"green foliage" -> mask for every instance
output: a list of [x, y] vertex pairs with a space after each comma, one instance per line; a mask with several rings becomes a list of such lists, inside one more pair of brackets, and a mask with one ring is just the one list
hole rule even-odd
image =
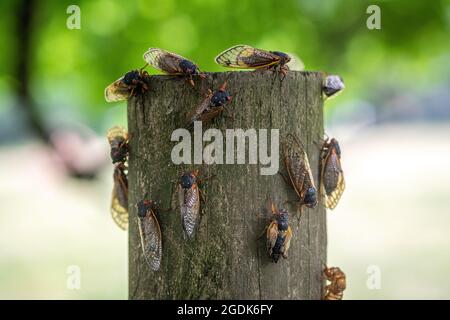
[[[103, 130], [112, 122], [125, 122], [125, 103], [111, 105], [104, 102], [103, 91], [106, 86], [129, 70], [141, 67], [144, 63], [141, 55], [149, 47], [161, 47], [181, 54], [192, 59], [205, 71], [219, 71], [224, 69], [215, 64], [213, 59], [217, 53], [230, 46], [241, 43], [263, 48], [292, 52], [302, 58], [307, 70], [322, 70], [341, 74], [346, 82], [347, 92], [338, 99], [342, 102], [354, 99], [377, 98], [371, 93], [387, 85], [399, 90], [410, 87], [425, 87], [448, 80], [450, 1], [367, 1], [353, 0], [301, 1], [287, 0], [283, 1], [199, 0], [188, 1], [178, 0], [151, 1], [137, 0], [120, 1], [104, 0], [78, 0], [81, 11], [81, 30], [66, 29], [67, 9], [71, 1], [39, 1], [33, 17], [34, 31], [33, 35], [32, 78], [33, 95], [42, 109], [54, 122], [69, 118], [85, 122], [98, 130]], [[16, 85], [11, 75], [16, 58], [13, 14], [3, 14], [0, 20], [0, 99], [4, 100], [7, 91]], [[366, 7], [371, 4], [378, 4], [381, 9], [381, 30], [367, 30], [366, 25]], [[2, 1], [0, 9], [3, 13], [11, 12], [15, 9], [14, 1]], [[334, 101], [329, 103], [329, 109], [333, 109]]]

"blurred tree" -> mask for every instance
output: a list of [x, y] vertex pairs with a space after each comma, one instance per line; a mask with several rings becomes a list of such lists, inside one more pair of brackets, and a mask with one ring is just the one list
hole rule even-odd
[[[212, 71], [225, 70], [214, 63], [213, 56], [233, 44], [244, 43], [259, 47], [293, 52], [302, 59], [307, 70], [322, 70], [341, 74], [348, 85], [345, 94], [327, 104], [326, 112], [330, 114], [343, 105], [357, 111], [359, 100], [366, 100], [372, 105], [381, 105], [394, 94], [405, 91], [419, 92], [440, 85], [448, 86], [450, 45], [448, 38], [450, 27], [450, 4], [448, 0], [427, 2], [419, 0], [379, 1], [341, 0], [325, 0], [318, 3], [312, 0], [261, 1], [219, 0], [215, 1], [197, 0], [190, 1], [174, 0], [155, 1], [130, 0], [125, 3], [111, 0], [81, 0], [77, 3], [81, 9], [81, 30], [66, 29], [66, 10], [72, 1], [20, 1], [4, 0], [0, 5], [4, 17], [0, 23], [0, 59], [5, 62], [0, 65], [0, 71], [7, 76], [0, 77], [0, 99], [5, 96], [4, 91], [14, 87], [15, 82], [19, 83], [20, 93], [26, 103], [20, 106], [29, 113], [27, 123], [44, 139], [49, 129], [42, 125], [44, 119], [49, 128], [81, 122], [101, 133], [112, 124], [126, 122], [125, 103], [109, 105], [103, 99], [103, 88], [127, 71], [143, 65], [142, 54], [148, 47], [159, 46], [186, 56], [198, 63], [203, 70]], [[381, 7], [381, 30], [369, 30], [366, 26], [366, 7], [375, 3]], [[15, 19], [17, 38], [12, 37], [9, 32], [11, 19]], [[18, 68], [12, 70], [8, 61]], [[29, 107], [34, 100], [36, 108]]]

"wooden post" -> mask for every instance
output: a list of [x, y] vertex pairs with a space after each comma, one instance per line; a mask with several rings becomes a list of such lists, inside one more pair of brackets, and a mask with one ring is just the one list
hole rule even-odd
[[[227, 108], [234, 113], [234, 118], [221, 115], [211, 124], [203, 126], [203, 132], [208, 128], [220, 128], [225, 138], [225, 129], [279, 129], [280, 139], [287, 133], [296, 133], [305, 145], [317, 188], [319, 168], [319, 148], [316, 143], [323, 134], [323, 101], [321, 96], [322, 74], [317, 72], [302, 72], [290, 71], [282, 83], [277, 75], [271, 72], [242, 72], [208, 73], [205, 81], [197, 80], [195, 90], [184, 81], [161, 76], [151, 77], [149, 91], [143, 96], [130, 99], [128, 105], [128, 123], [130, 135], [129, 182], [130, 223], [129, 234], [129, 299], [321, 299], [323, 283], [322, 271], [326, 258], [326, 217], [322, 198], [315, 209], [305, 209], [300, 223], [296, 205], [284, 201], [297, 199], [292, 187], [286, 184], [280, 175], [260, 175], [260, 164], [187, 165], [183, 167], [172, 164], [171, 151], [176, 142], [171, 142], [172, 131], [183, 126], [186, 114], [199, 104], [208, 88], [215, 90], [226, 80], [233, 99]], [[189, 170], [199, 168], [203, 176], [215, 176], [207, 181], [201, 190], [206, 201], [202, 203], [200, 223], [194, 240], [185, 240], [183, 236], [175, 183], [183, 169]], [[158, 201], [161, 208], [174, 208], [170, 211], [160, 211], [158, 215], [163, 235], [163, 256], [160, 270], [152, 273], [143, 259], [138, 232], [136, 203], [143, 198]], [[258, 239], [270, 219], [267, 204], [268, 194], [281, 207], [289, 209], [293, 237], [288, 259], [282, 259], [276, 264], [271, 262], [267, 254], [265, 236]], [[285, 172], [283, 160], [280, 156], [279, 169]]]

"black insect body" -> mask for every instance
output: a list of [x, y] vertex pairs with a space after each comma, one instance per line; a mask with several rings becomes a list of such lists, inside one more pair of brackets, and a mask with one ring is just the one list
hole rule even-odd
[[191, 126], [194, 121], [208, 122], [217, 116], [225, 110], [226, 105], [230, 102], [232, 98], [230, 94], [226, 90], [227, 83], [226, 82], [214, 93], [210, 90], [202, 102], [192, 113], [188, 115], [188, 121]]
[[144, 53], [143, 57], [146, 62], [154, 68], [163, 72], [170, 75], [183, 76], [187, 79], [190, 84], [194, 87], [193, 77], [197, 76], [204, 79], [205, 77], [200, 71], [197, 65], [193, 62], [181, 56], [162, 49], [156, 48], [151, 48]]
[[266, 237], [267, 235], [267, 243], [268, 253], [271, 258], [273, 262], [277, 263], [280, 257], [287, 258], [291, 240], [292, 236], [292, 232], [288, 219], [289, 214], [286, 209], [282, 209], [278, 212], [272, 203], [272, 210], [273, 218], [271, 222], [267, 228]]
[[108, 102], [115, 102], [123, 100], [126, 100], [132, 96], [140, 95], [148, 90], [147, 80], [149, 76], [146, 71], [139, 70], [135, 70], [128, 72], [123, 76], [105, 88], [105, 100]]
[[211, 108], [215, 108], [224, 106], [226, 104], [231, 101], [232, 98], [229, 92], [225, 91], [226, 82], [220, 89], [215, 92], [211, 99], [210, 106]]
[[198, 171], [193, 171], [184, 173], [180, 178], [178, 187], [179, 203], [181, 216], [181, 220], [183, 228], [184, 233], [189, 239], [193, 238], [199, 219], [200, 201], [200, 197], [199, 188], [197, 183]]
[[162, 238], [160, 226], [155, 213], [153, 201], [147, 200], [141, 200], [137, 205], [138, 216], [137, 220], [143, 255], [146, 262], [152, 271], [156, 271], [160, 268], [162, 257]]

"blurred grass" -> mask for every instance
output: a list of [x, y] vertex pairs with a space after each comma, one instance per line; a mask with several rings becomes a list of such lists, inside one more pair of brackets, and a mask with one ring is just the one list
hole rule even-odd
[[[450, 126], [446, 124], [412, 124], [408, 125], [388, 125], [365, 130], [353, 134], [336, 131], [341, 136], [347, 136], [340, 141], [343, 152], [343, 163], [346, 179], [346, 189], [340, 203], [336, 209], [328, 212], [328, 264], [340, 266], [347, 273], [348, 283], [345, 299], [450, 299], [450, 278], [447, 273], [450, 268], [450, 237], [449, 233], [450, 219], [450, 204], [448, 200], [450, 193], [450, 173], [447, 167], [450, 162]], [[369, 290], [365, 284], [368, 278], [367, 269], [371, 264], [381, 268], [381, 290]]]
[[[91, 299], [127, 299], [127, 233], [120, 230], [115, 226], [109, 214], [109, 205], [112, 182], [110, 172], [105, 172], [97, 182], [81, 181], [70, 179], [60, 172], [45, 155], [41, 145], [34, 144], [0, 149], [0, 159], [9, 170], [1, 170], [0, 185], [0, 201], [2, 209], [0, 215], [0, 241], [2, 245], [0, 253], [0, 299]], [[81, 290], [67, 290], [67, 268], [71, 265], [79, 266], [81, 270]]]

